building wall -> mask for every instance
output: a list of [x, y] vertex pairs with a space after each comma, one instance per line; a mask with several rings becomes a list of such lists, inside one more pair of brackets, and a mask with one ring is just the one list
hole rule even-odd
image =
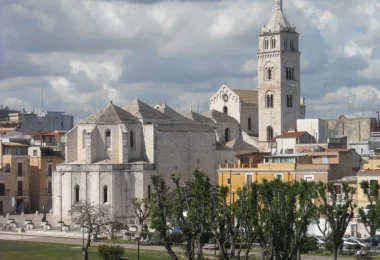
[[329, 136], [338, 134], [338, 131], [334, 130], [328, 129], [328, 123], [326, 120], [318, 119], [298, 119], [297, 122], [297, 131], [306, 131], [316, 139], [317, 143], [326, 143]]
[[[210, 110], [214, 110], [224, 113], [223, 108], [226, 107], [228, 108], [228, 115], [234, 118], [240, 123], [241, 118], [240, 114], [241, 112], [240, 103], [240, 97], [234, 92], [226, 85], [223, 85], [210, 99]], [[229, 98], [227, 102], [226, 103], [223, 99], [223, 94], [227, 94]]]
[[225, 135], [227, 127], [230, 131], [229, 132], [229, 138], [227, 142], [238, 138], [240, 134], [241, 129], [238, 123], [230, 122], [220, 122], [217, 124], [217, 128], [215, 129], [216, 133], [216, 140], [222, 143], [226, 143], [226, 137]]
[[199, 133], [195, 132], [191, 133], [187, 132], [171, 132], [157, 131], [156, 162], [157, 172], [162, 175], [169, 185], [173, 183], [170, 178], [172, 173], [180, 173], [183, 180], [192, 180], [192, 172], [197, 168], [207, 173], [211, 180], [211, 181], [215, 181], [215, 175], [214, 154], [216, 147], [215, 137], [214, 133]]
[[367, 163], [363, 164], [363, 169], [380, 169], [380, 159], [369, 159]]
[[[248, 104], [242, 103], [241, 106], [241, 110], [240, 114], [241, 118], [239, 122], [240, 122], [241, 129], [250, 135], [257, 135], [259, 134], [258, 129], [258, 105], [256, 104]], [[248, 125], [248, 121], [249, 117], [251, 120], [251, 130], [249, 130]]]
[[360, 183], [363, 181], [377, 180], [380, 184], [380, 175], [375, 174], [369, 175], [358, 174], [357, 181], [357, 190], [358, 204], [358, 208], [365, 207], [369, 204], [368, 200], [364, 194], [363, 190], [360, 187]]
[[370, 137], [371, 129], [370, 127], [372, 118], [349, 118], [343, 115], [338, 118], [339, 119], [334, 119], [328, 120], [328, 128], [331, 130], [336, 130], [339, 135], [343, 135], [347, 136], [347, 143], [362, 141]]
[[77, 126], [74, 128], [66, 134], [65, 154], [66, 158], [66, 163], [70, 163], [70, 162], [79, 160], [79, 158], [78, 153], [83, 151], [79, 150], [79, 145], [81, 145], [82, 136], [79, 136], [79, 139], [78, 136], [78, 126]]
[[295, 138], [276, 138], [276, 144], [277, 148], [275, 151], [273, 148], [272, 152], [276, 152], [277, 154], [281, 153], [284, 154], [287, 149], [294, 149], [297, 139]]

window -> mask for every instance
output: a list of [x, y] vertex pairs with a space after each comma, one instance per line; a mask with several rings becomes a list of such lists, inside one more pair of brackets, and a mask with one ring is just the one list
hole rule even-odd
[[273, 93], [271, 92], [267, 92], [266, 97], [266, 107], [269, 108], [273, 108]]
[[22, 163], [19, 162], [18, 165], [18, 172], [17, 170], [18, 174], [17, 176], [22, 177], [23, 175], [23, 170]]
[[270, 126], [268, 126], [267, 129], [267, 141], [270, 142], [271, 142], [271, 141], [273, 138], [273, 128]]
[[106, 130], [105, 136], [106, 146], [107, 149], [111, 147], [111, 132], [110, 130]]
[[276, 47], [276, 42], [275, 38], [271, 38], [271, 49], [277, 48]]
[[37, 150], [34, 149], [33, 152], [33, 156], [37, 156]]
[[276, 173], [275, 176], [276, 179], [282, 181], [283, 181], [283, 174], [281, 173]]
[[294, 68], [292, 67], [286, 67], [286, 79], [289, 80], [293, 80], [294, 82], [295, 78], [294, 73]]
[[328, 164], [328, 157], [327, 156], [323, 156], [322, 159], [322, 164]]
[[75, 202], [79, 202], [80, 198], [80, 187], [77, 185], [75, 185]]
[[310, 182], [314, 181], [314, 176], [306, 175], [305, 177], [304, 175], [304, 179], [306, 182]]
[[284, 42], [284, 49], [288, 49], [289, 40], [287, 39], [285, 39]]
[[5, 184], [4, 183], [0, 183], [0, 196], [6, 196], [5, 189]]
[[52, 176], [52, 164], [48, 164], [47, 169], [47, 176], [50, 177]]
[[292, 50], [296, 50], [296, 45], [294, 40], [290, 40], [290, 49]]
[[227, 128], [225, 130], [225, 142], [231, 141], [230, 140], [230, 130], [231, 129]]
[[224, 106], [223, 108], [223, 112], [224, 114], [228, 114], [228, 110], [227, 106]]
[[152, 186], [148, 185], [148, 199], [152, 198], [151, 197], [151, 187]]
[[269, 40], [266, 38], [265, 38], [263, 43], [264, 47], [264, 50], [269, 49]]
[[229, 178], [227, 178], [227, 184], [231, 185], [231, 179]]
[[108, 188], [109, 187], [105, 186], [103, 188], [103, 203], [107, 203], [108, 201]]
[[342, 192], [341, 188], [343, 187], [340, 185], [335, 185], [335, 188], [336, 194], [341, 194]]
[[22, 181], [18, 181], [17, 192], [17, 196], [23, 196], [23, 182]]
[[48, 184], [47, 188], [47, 192], [48, 194], [52, 194], [52, 182], [49, 181]]
[[248, 118], [248, 130], [251, 130], [251, 118]]
[[293, 107], [292, 100], [292, 95], [287, 95], [287, 107]]
[[247, 185], [250, 185], [252, 182], [252, 175], [247, 175], [247, 180], [246, 181]]
[[271, 81], [273, 77], [273, 68], [266, 68], [266, 81]]
[[131, 148], [134, 147], [134, 135], [133, 131], [130, 131], [130, 146]]
[[82, 149], [85, 149], [86, 147], [86, 139], [85, 141], [86, 137], [86, 130], [83, 130], [82, 135]]

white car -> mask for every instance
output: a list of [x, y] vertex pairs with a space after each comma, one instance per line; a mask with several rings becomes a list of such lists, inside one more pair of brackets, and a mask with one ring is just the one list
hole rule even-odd
[[347, 248], [348, 249], [355, 249], [359, 246], [363, 248], [368, 249], [370, 248], [370, 244], [365, 242], [361, 239], [355, 238], [348, 238], [343, 241], [343, 247]]

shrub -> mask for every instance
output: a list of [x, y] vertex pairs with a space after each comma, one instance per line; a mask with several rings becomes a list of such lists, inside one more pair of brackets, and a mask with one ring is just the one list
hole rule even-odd
[[151, 243], [154, 245], [161, 245], [162, 241], [161, 243], [161, 236], [159, 232], [155, 232], [151, 234]]
[[168, 241], [174, 244], [179, 244], [183, 243], [184, 239], [184, 237], [182, 233], [178, 232], [173, 232], [168, 235]]
[[313, 237], [305, 237], [301, 242], [301, 248], [300, 246], [301, 253], [305, 253], [314, 252], [318, 250], [318, 247], [317, 238]]
[[209, 239], [214, 238], [214, 234], [211, 232], [206, 232], [202, 235], [201, 239], [201, 243], [202, 245], [206, 244], [211, 240]]
[[141, 232], [140, 233], [140, 237], [143, 237], [144, 239], [149, 235], [150, 238], [152, 234], [148, 231], [143, 231]]
[[124, 253], [124, 248], [120, 246], [116, 246], [100, 245], [102, 246], [98, 246], [98, 252], [100, 256], [103, 260], [117, 260], [121, 259], [121, 258]]

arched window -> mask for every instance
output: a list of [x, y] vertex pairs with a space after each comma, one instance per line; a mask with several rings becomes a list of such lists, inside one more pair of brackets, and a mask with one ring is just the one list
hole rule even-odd
[[276, 39], [275, 38], [271, 38], [271, 49], [277, 48], [276, 47]]
[[293, 107], [292, 100], [292, 95], [287, 95], [287, 107]]
[[273, 138], [273, 128], [270, 126], [268, 126], [267, 129], [267, 141], [270, 142], [271, 142], [271, 141]]
[[248, 118], [248, 130], [251, 130], [251, 118]]
[[79, 202], [80, 200], [80, 189], [79, 185], [75, 185], [75, 202]]
[[131, 148], [134, 147], [134, 132], [132, 131], [130, 131], [130, 146]]
[[148, 199], [152, 198], [151, 197], [151, 187], [152, 186], [148, 185]]
[[107, 129], [105, 135], [106, 148], [110, 148], [111, 146], [111, 131]]
[[228, 114], [228, 110], [227, 106], [224, 106], [223, 109], [223, 113]]
[[267, 92], [266, 95], [266, 107], [269, 108], [273, 108], [273, 93], [271, 92]]
[[230, 130], [231, 129], [227, 128], [225, 130], [225, 142], [231, 141], [230, 140]]
[[268, 67], [270, 68], [266, 68], [265, 71], [265, 80], [267, 81], [271, 81], [273, 79], [274, 75], [273, 71], [274, 73], [274, 71], [273, 67]]
[[107, 203], [108, 201], [108, 188], [109, 187], [105, 186], [103, 188], [103, 203]]
[[265, 38], [263, 43], [265, 51], [267, 49], [269, 49], [269, 40], [266, 38]]
[[86, 139], [85, 141], [86, 137], [86, 133], [87, 133], [85, 129], [84, 129], [82, 133], [82, 149], [85, 149], [86, 147]]

